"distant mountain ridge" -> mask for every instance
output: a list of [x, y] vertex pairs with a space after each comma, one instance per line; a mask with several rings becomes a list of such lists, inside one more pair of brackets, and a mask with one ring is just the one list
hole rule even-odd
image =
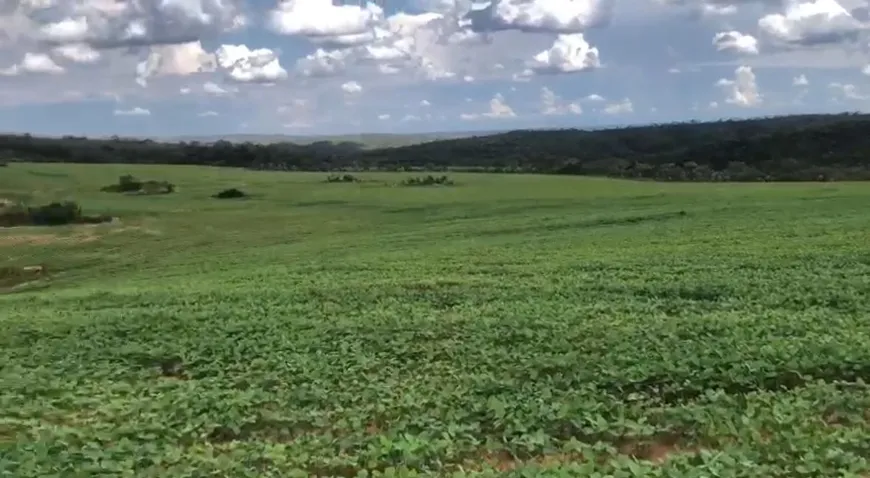
[[517, 130], [496, 134], [484, 132], [446, 133], [427, 135], [357, 135], [309, 137], [272, 136], [273, 143], [264, 144], [269, 138], [254, 135], [213, 137], [214, 144], [137, 139], [40, 138], [27, 135], [0, 136], [0, 162], [11, 161], [203, 165], [289, 171], [476, 171], [589, 175], [679, 181], [801, 181], [870, 180], [870, 114], [843, 113], [768, 117], [749, 119], [626, 126], [608, 129], [585, 129]]
[[507, 130], [494, 130], [492, 131], [474, 131], [440, 132], [404, 134], [392, 133], [370, 133], [335, 135], [307, 135], [253, 134], [201, 135], [188, 135], [171, 137], [149, 138], [156, 141], [177, 143], [182, 142], [197, 142], [207, 144], [212, 144], [218, 141], [228, 141], [232, 143], [272, 144], [283, 143], [291, 143], [305, 145], [321, 142], [344, 143], [352, 143], [359, 144], [362, 149], [372, 149], [407, 146], [433, 141], [468, 138], [476, 136], [485, 136], [503, 133]]

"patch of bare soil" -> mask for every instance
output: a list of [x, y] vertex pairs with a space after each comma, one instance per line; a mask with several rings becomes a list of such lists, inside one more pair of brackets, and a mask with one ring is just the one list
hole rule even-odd
[[[553, 453], [523, 458], [518, 458], [506, 451], [486, 452], [478, 456], [463, 462], [461, 466], [463, 470], [476, 470], [491, 469], [501, 472], [507, 472], [527, 466], [535, 466], [541, 468], [549, 469], [589, 460], [580, 453]], [[690, 446], [681, 444], [675, 439], [664, 437], [643, 441], [631, 440], [620, 443], [616, 448], [619, 455], [629, 456], [635, 459], [651, 462], [657, 465], [661, 465], [676, 455], [696, 455], [702, 451], [701, 447]]]
[[29, 266], [6, 266], [0, 267], [0, 291], [40, 280], [48, 276], [48, 271], [44, 265], [33, 265]]
[[162, 235], [162, 231], [155, 229], [146, 227], [142, 225], [129, 225], [131, 226], [126, 226], [114, 228], [109, 232], [113, 234], [125, 232], [131, 232], [140, 231], [146, 235], [157, 236]]
[[58, 244], [76, 244], [92, 242], [99, 239], [101, 237], [92, 230], [88, 230], [75, 234], [64, 236], [53, 234], [22, 234], [0, 235], [0, 247], [7, 246], [30, 245], [36, 246]]

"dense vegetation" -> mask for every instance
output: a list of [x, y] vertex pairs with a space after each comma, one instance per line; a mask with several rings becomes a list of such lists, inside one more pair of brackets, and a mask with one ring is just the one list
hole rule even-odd
[[[773, 478], [870, 476], [870, 285], [870, 258], [866, 246], [870, 189], [861, 183], [681, 184], [556, 176], [451, 173], [460, 187], [395, 187], [408, 173], [357, 173], [361, 184], [325, 185], [323, 172], [278, 174], [223, 168], [110, 165], [12, 164], [0, 176], [0, 198], [30, 196], [35, 204], [73, 196], [85, 207], [122, 217], [114, 224], [0, 231], [0, 275], [27, 282], [0, 297], [0, 472], [15, 478], [94, 476], [181, 477], [563, 477]], [[125, 173], [169, 180], [180, 186], [175, 194], [143, 198], [102, 193], [98, 188]], [[254, 194], [248, 201], [216, 201], [212, 193], [239, 185]]]
[[239, 199], [249, 197], [246, 193], [236, 188], [229, 188], [216, 193], [213, 197], [217, 199]]
[[0, 205], [0, 227], [33, 226], [57, 226], [73, 224], [93, 224], [112, 221], [110, 216], [85, 216], [80, 206], [74, 201], [53, 202], [45, 205], [37, 206], [29, 206], [25, 204], [8, 202], [4, 200]]
[[175, 192], [175, 185], [167, 181], [148, 180], [144, 181], [138, 179], [131, 175], [124, 175], [118, 178], [118, 182], [101, 188], [102, 192], [113, 192], [131, 194], [151, 195], [158, 194], [169, 194]]
[[305, 171], [362, 170], [462, 170], [575, 174], [682, 181], [784, 181], [870, 179], [870, 115], [840, 114], [836, 115], [809, 115], [699, 123], [668, 124], [601, 130], [516, 131], [488, 136], [443, 140], [402, 147], [365, 150], [358, 143], [264, 144], [218, 142], [211, 144], [72, 138], [52, 139], [25, 136], [0, 136], [0, 160], [94, 163], [185, 164]]
[[403, 180], [401, 184], [405, 186], [447, 186], [454, 185], [454, 181], [445, 176], [437, 176], [428, 175], [424, 177], [413, 177]]

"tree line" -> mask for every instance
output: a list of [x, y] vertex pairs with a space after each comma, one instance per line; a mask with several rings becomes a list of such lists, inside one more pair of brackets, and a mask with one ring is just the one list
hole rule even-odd
[[691, 122], [592, 130], [567, 129], [555, 130], [521, 130], [500, 134], [434, 141], [402, 147], [366, 149], [359, 143], [323, 141], [305, 145], [290, 143], [261, 144], [220, 141], [210, 144], [192, 142], [166, 143], [149, 140], [93, 139], [78, 137], [44, 138], [27, 135], [0, 135], [0, 161], [204, 165], [290, 171], [470, 171], [592, 175], [677, 181], [817, 181], [870, 179], [870, 114], [844, 113], [833, 115], [800, 115], [711, 122]]

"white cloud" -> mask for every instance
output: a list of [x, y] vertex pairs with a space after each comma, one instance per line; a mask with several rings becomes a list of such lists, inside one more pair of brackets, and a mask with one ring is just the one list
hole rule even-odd
[[0, 70], [0, 74], [7, 76], [13, 76], [26, 73], [41, 74], [59, 74], [65, 72], [64, 68], [58, 66], [51, 57], [43, 53], [33, 53], [29, 52], [24, 54], [21, 62]]
[[354, 81], [349, 81], [342, 84], [341, 89], [347, 94], [357, 94], [362, 92], [363, 88], [358, 82]]
[[350, 53], [348, 50], [335, 50], [329, 51], [319, 48], [316, 51], [297, 60], [296, 69], [302, 74], [306, 76], [329, 76], [338, 74], [344, 72], [347, 67], [346, 61]]
[[478, 31], [517, 30], [531, 32], [579, 33], [590, 28], [606, 24], [611, 18], [614, 0], [491, 0], [491, 2], [479, 9], [472, 9], [465, 17], [470, 20], [472, 29]]
[[81, 43], [73, 43], [59, 46], [54, 48], [52, 51], [57, 56], [75, 63], [80, 63], [89, 64], [100, 60], [101, 54], [88, 45]]
[[[590, 125], [616, 121], [672, 121], [701, 116], [732, 105], [758, 108], [758, 114], [778, 114], [800, 95], [802, 111], [830, 107], [831, 94], [846, 106], [870, 92], [857, 72], [870, 76], [870, 0], [500, 0], [415, 0], [412, 5], [390, 4], [386, 15], [383, 3], [322, 0], [271, 0], [266, 5], [240, 0], [5, 0], [0, 0], [0, 106], [60, 102], [82, 108], [82, 118], [100, 118], [87, 112], [97, 101], [112, 97], [120, 109], [132, 104], [154, 112], [155, 104], [177, 102], [179, 115], [164, 115], [148, 129], [175, 131], [189, 127], [184, 120], [213, 117], [198, 124], [233, 129], [246, 122], [249, 132], [304, 128], [326, 133], [346, 128], [451, 129], [456, 116], [493, 123], [510, 117], [512, 127], [531, 127], [546, 114], [548, 124], [564, 123]], [[113, 128], [114, 124], [95, 126], [95, 119], [49, 118], [50, 129]], [[824, 96], [809, 88], [808, 75], [816, 85], [833, 84]], [[600, 115], [635, 112], [637, 117], [600, 119]], [[763, 99], [754, 75], [766, 80]], [[380, 123], [362, 120], [387, 116]]]
[[769, 14], [759, 19], [758, 24], [759, 30], [774, 42], [784, 46], [807, 46], [825, 44], [851, 42], [856, 40], [859, 33], [866, 31], [867, 26], [855, 18], [837, 0], [788, 0], [783, 13]]
[[747, 35], [737, 31], [728, 31], [717, 33], [713, 39], [713, 45], [720, 51], [728, 51], [741, 54], [756, 55], [759, 53], [757, 39], [750, 35]]
[[273, 50], [266, 48], [250, 49], [245, 45], [238, 45], [224, 44], [215, 52], [218, 64], [232, 80], [239, 82], [264, 83], [273, 82], [287, 78], [288, 73], [280, 64], [278, 56]]
[[[226, 88], [211, 81], [206, 81], [202, 86], [202, 91], [208, 94], [219, 96], [224, 95], [228, 95], [234, 92], [230, 89]], [[185, 94], [184, 92], [181, 93]]]
[[755, 75], [751, 67], [747, 66], [740, 66], [735, 71], [735, 76], [733, 80], [723, 78], [718, 81], [716, 85], [725, 89], [729, 93], [726, 99], [727, 103], [745, 107], [751, 107], [759, 105], [762, 101], [762, 97], [759, 92]]
[[207, 52], [202, 47], [200, 41], [186, 43], [151, 46], [148, 57], [137, 65], [137, 80], [144, 85], [147, 79], [153, 76], [161, 76], [170, 75], [185, 76], [200, 72], [213, 71], [215, 67], [215, 55]]
[[570, 73], [586, 71], [600, 67], [599, 53], [597, 48], [590, 46], [582, 33], [568, 35], [559, 35], [550, 48], [541, 52], [536, 55], [530, 65], [535, 72], [543, 74], [550, 73]]
[[[52, 3], [54, 20], [36, 25], [31, 35], [41, 40], [57, 44], [74, 43], [86, 43], [95, 48], [110, 48], [192, 42], [210, 33], [226, 31], [241, 27], [245, 24], [239, 4], [232, 0], [165, 0], [158, 2], [118, 2], [110, 0], [90, 0], [78, 2], [67, 1]], [[25, 8], [29, 13], [44, 10], [31, 4]]]
[[542, 86], [540, 94], [540, 110], [543, 115], [561, 115], [569, 113], [580, 115], [582, 112], [582, 108], [577, 102], [565, 102], [550, 89]]
[[629, 98], [625, 98], [617, 103], [611, 103], [606, 105], [603, 111], [604, 113], [612, 115], [626, 114], [633, 113], [634, 109], [633, 104]]
[[333, 5], [332, 0], [288, 0], [279, 3], [278, 7], [269, 13], [269, 26], [276, 32], [287, 35], [299, 35], [315, 37], [336, 37], [366, 34], [378, 24], [383, 17], [383, 10], [374, 3], [366, 3], [365, 7], [347, 4], [343, 5]]
[[212, 111], [208, 110], [210, 111], [205, 111], [198, 114], [199, 117], [213, 117], [218, 116], [220, 115], [216, 112]]
[[481, 114], [471, 113], [464, 113], [460, 115], [460, 118], [464, 120], [476, 120], [484, 118], [512, 118], [516, 117], [514, 110], [507, 104], [504, 97], [499, 92], [489, 101], [489, 111]]
[[835, 99], [841, 99], [837, 97], [849, 100], [857, 100], [862, 101], [870, 99], [870, 95], [864, 94], [859, 92], [857, 87], [853, 84], [845, 84], [838, 82], [833, 82], [828, 85], [833, 90], [834, 90], [837, 96]]
[[114, 115], [119, 116], [150, 116], [151, 114], [150, 110], [139, 107], [134, 107], [128, 110], [118, 109], [114, 110]]

